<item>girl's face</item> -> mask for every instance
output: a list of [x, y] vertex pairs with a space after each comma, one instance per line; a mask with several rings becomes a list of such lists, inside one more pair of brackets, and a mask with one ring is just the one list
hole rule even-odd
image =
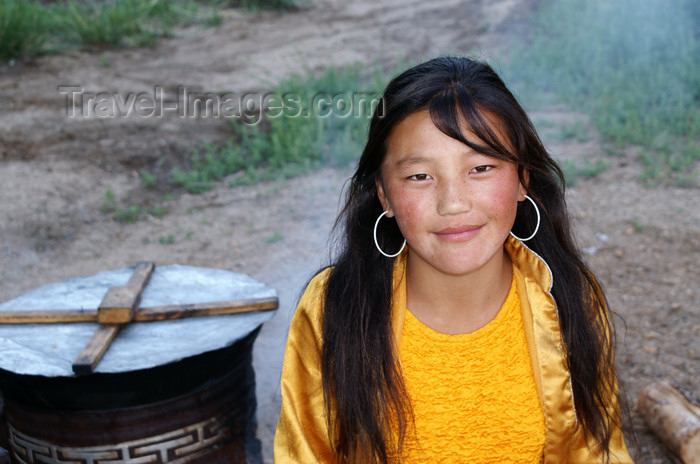
[[[475, 151], [466, 145], [444, 134], [433, 124], [428, 111], [424, 110], [412, 114], [394, 127], [388, 138], [386, 153], [377, 187], [379, 198], [389, 217], [394, 216], [401, 231], [408, 244], [410, 266], [428, 266], [443, 274], [455, 276], [470, 274], [504, 258], [503, 245], [508, 236], [515, 219], [518, 201], [524, 200], [525, 189], [519, 180], [517, 166], [510, 162], [486, 156]], [[494, 118], [485, 115], [495, 132], [501, 135], [500, 125]], [[471, 131], [463, 130], [468, 139], [481, 143]]]

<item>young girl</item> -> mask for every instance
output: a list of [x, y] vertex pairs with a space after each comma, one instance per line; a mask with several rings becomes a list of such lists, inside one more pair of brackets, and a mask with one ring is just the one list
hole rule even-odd
[[409, 69], [389, 83], [371, 123], [368, 140], [352, 180], [341, 218], [345, 225], [337, 261], [314, 277], [301, 298], [291, 325], [281, 380], [283, 403], [275, 440], [275, 463], [566, 463], [631, 462], [621, 431], [610, 324], [605, 297], [573, 241], [564, 198], [562, 172], [544, 148], [529, 118], [489, 65], [463, 58], [437, 58]]

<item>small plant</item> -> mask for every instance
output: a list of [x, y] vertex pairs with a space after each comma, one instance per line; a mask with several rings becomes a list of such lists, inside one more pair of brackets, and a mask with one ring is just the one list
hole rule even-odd
[[111, 67], [112, 63], [110, 59], [105, 54], [101, 54], [99, 57], [99, 65], [106, 68], [109, 67]]
[[272, 235], [266, 238], [265, 241], [266, 243], [271, 244], [276, 243], [282, 241], [284, 237], [283, 236], [279, 231], [275, 231]]
[[102, 204], [100, 208], [100, 212], [104, 214], [109, 214], [114, 212], [117, 208], [116, 198], [114, 192], [109, 188], [105, 193], [102, 200]]
[[148, 211], [149, 214], [155, 217], [160, 217], [164, 216], [168, 214], [168, 210], [158, 205], [156, 205], [151, 208]]
[[136, 222], [139, 218], [142, 212], [142, 208], [135, 205], [130, 207], [124, 208], [118, 208], [114, 211], [113, 215], [114, 219], [120, 222], [131, 224]]
[[639, 233], [643, 232], [646, 228], [646, 225], [641, 222], [636, 218], [635, 217], [632, 221], [632, 225], [635, 232]]
[[175, 238], [174, 234], [170, 234], [166, 236], [160, 236], [158, 240], [160, 244], [164, 244], [169, 245], [167, 244], [172, 244], [175, 242]]
[[251, 163], [243, 157], [241, 146], [236, 143], [234, 139], [229, 139], [227, 145], [219, 148], [206, 143], [201, 151], [195, 151], [190, 160], [189, 169], [186, 170], [177, 166], [172, 169], [172, 179], [175, 184], [182, 187], [190, 193], [200, 193], [210, 190], [216, 182], [226, 176], [243, 169]]
[[[129, 224], [134, 223], [138, 220], [145, 211], [141, 206], [133, 205], [129, 207], [120, 207], [117, 202], [114, 192], [109, 188], [105, 193], [99, 211], [103, 214], [111, 214], [113, 219], [117, 221]], [[154, 216], [167, 214], [167, 211], [157, 206], [148, 211]]]
[[139, 173], [142, 185], [147, 188], [148, 188], [152, 187], [156, 185], [156, 179], [155, 175], [144, 170]]
[[581, 177], [590, 179], [595, 177], [605, 170], [610, 167], [610, 162], [601, 158], [596, 161], [594, 165], [587, 159], [584, 160], [583, 166], [579, 166], [573, 160], [567, 160], [562, 163], [562, 167], [567, 185], [571, 186], [575, 186]]
[[579, 142], [584, 143], [590, 140], [587, 129], [584, 123], [580, 122], [569, 124], [564, 124], [561, 128], [557, 138], [561, 140], [566, 140], [574, 138]]

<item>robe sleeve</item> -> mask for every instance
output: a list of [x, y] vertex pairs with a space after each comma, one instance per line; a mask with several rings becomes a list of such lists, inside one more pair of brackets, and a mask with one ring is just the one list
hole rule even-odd
[[330, 444], [322, 386], [320, 360], [322, 319], [325, 284], [329, 271], [325, 270], [312, 279], [301, 298], [291, 323], [284, 359], [281, 381], [282, 407], [274, 441], [274, 460], [275, 464], [298, 463], [330, 463], [334, 461]]

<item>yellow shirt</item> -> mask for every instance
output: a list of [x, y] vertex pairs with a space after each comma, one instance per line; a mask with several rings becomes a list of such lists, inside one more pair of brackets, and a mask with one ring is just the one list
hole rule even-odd
[[402, 462], [439, 463], [541, 463], [545, 440], [545, 423], [534, 378], [521, 314], [519, 298], [514, 280], [507, 297], [499, 312], [493, 320], [474, 332], [457, 335], [442, 334], [424, 325], [410, 311], [406, 312], [400, 346], [401, 365], [414, 416], [415, 432], [409, 429], [404, 446]]

